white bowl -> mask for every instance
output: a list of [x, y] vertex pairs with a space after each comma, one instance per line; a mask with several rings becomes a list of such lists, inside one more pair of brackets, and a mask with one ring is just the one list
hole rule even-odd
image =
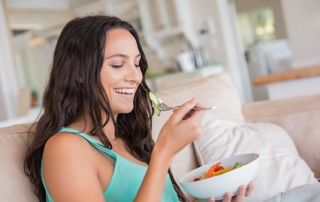
[[[185, 190], [192, 196], [199, 199], [207, 199], [214, 196], [216, 200], [221, 200], [226, 192], [231, 192], [234, 196], [237, 192], [238, 188], [242, 185], [246, 185], [254, 179], [257, 173], [258, 167], [258, 163], [259, 155], [254, 153], [247, 154], [243, 154], [237, 155], [223, 159], [219, 161], [209, 163], [205, 165], [191, 171], [179, 179], [179, 182]], [[217, 162], [221, 162], [222, 166], [227, 167], [232, 167], [236, 162], [245, 164], [245, 165], [220, 175], [205, 179], [193, 182], [194, 179], [200, 176], [210, 168], [210, 167]]]

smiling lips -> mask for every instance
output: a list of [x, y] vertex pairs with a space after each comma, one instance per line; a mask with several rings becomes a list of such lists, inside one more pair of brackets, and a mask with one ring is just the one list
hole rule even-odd
[[128, 95], [133, 95], [135, 91], [135, 88], [114, 88], [114, 92], [119, 93], [117, 94]]

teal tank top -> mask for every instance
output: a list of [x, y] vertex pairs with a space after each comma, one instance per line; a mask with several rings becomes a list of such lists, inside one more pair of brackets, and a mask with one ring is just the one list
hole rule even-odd
[[[60, 132], [72, 133], [80, 136], [87, 140], [92, 146], [104, 154], [109, 156], [114, 159], [114, 171], [110, 181], [107, 187], [104, 192], [104, 197], [107, 202], [129, 202], [133, 201], [139, 189], [144, 177], [147, 170], [147, 167], [137, 164], [125, 158], [113, 151], [107, 148], [102, 144], [91, 136], [87, 134], [77, 130], [70, 128], [61, 128]], [[174, 189], [173, 185], [168, 174], [167, 173], [166, 178], [165, 185], [162, 197], [162, 202], [175, 202], [179, 201], [177, 194]], [[44, 186], [46, 193], [46, 202], [54, 202], [47, 188], [43, 175], [43, 167], [41, 163], [41, 174], [42, 182]]]

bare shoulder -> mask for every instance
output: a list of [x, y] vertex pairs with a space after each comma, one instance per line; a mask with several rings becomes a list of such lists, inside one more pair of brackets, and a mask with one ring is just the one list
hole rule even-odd
[[77, 135], [69, 133], [58, 133], [49, 138], [45, 146], [44, 153], [45, 154], [51, 154], [51, 153], [55, 154], [60, 153], [64, 153], [64, 151], [66, 155], [74, 155], [74, 157], [78, 156], [78, 152], [83, 153], [81, 152], [86, 152], [85, 149], [89, 149], [90, 147], [89, 143], [83, 138]]
[[93, 147], [83, 138], [74, 134], [66, 133], [57, 133], [48, 140], [45, 146], [43, 157], [43, 171], [44, 177], [48, 190], [55, 200], [72, 201], [84, 201], [82, 200], [91, 201], [103, 201], [103, 197], [99, 180], [97, 176], [97, 172], [92, 156]]
[[57, 133], [48, 140], [45, 146], [43, 156], [43, 160], [45, 164], [49, 162], [53, 163], [58, 166], [68, 166], [72, 164], [66, 162], [71, 160], [75, 163], [79, 164], [82, 162], [88, 164], [88, 161], [90, 161], [90, 154], [93, 148], [85, 139], [77, 135], [68, 133]]

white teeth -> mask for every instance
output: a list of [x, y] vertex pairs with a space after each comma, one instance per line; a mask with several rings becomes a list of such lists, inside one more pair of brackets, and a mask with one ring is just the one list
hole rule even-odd
[[135, 89], [133, 88], [116, 88], [113, 90], [117, 93], [122, 94], [132, 95], [133, 94]]

